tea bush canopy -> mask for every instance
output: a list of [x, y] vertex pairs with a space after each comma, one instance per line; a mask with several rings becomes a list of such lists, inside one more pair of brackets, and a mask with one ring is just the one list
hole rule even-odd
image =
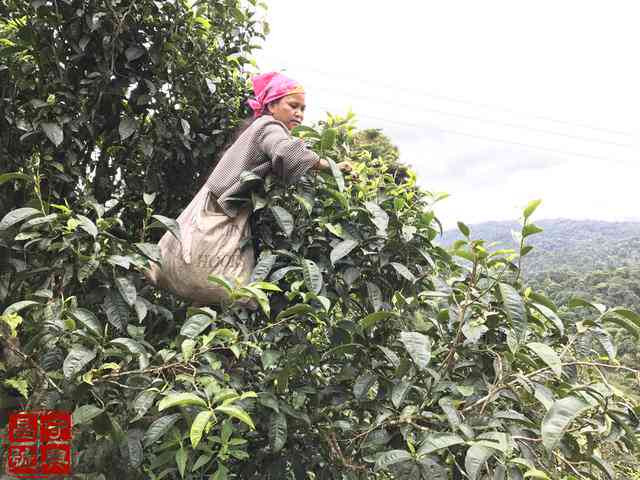
[[[332, 164], [349, 159], [355, 163], [355, 175], [344, 178], [338, 169], [308, 176], [293, 186], [273, 177], [246, 177], [244, 199], [253, 209], [253, 234], [260, 254], [249, 285], [237, 285], [233, 278], [210, 277], [229, 292], [228, 304], [195, 307], [146, 283], [141, 272], [160, 257], [155, 241], [166, 229], [180, 236], [174, 217], [186, 205], [240, 113], [247, 86], [243, 62], [261, 28], [254, 20], [252, 2], [121, 2], [12, 2], [2, 25], [2, 116], [0, 153], [6, 166], [0, 180], [2, 192], [0, 289], [1, 399], [5, 408], [70, 410], [74, 415], [74, 471], [78, 478], [185, 479], [553, 479], [616, 478], [610, 452], [637, 453], [640, 405], [607, 379], [609, 370], [638, 375], [633, 367], [620, 364], [608, 325], [640, 333], [640, 316], [631, 310], [575, 299], [571, 306], [591, 313], [567, 321], [551, 300], [528, 286], [520, 272], [530, 250], [529, 239], [541, 231], [532, 221], [539, 201], [533, 200], [523, 211], [517, 250], [495, 250], [460, 221], [461, 239], [448, 250], [438, 244], [441, 227], [433, 207], [447, 195], [417, 188], [415, 174], [399, 162], [397, 149], [378, 132], [358, 132], [353, 115], [332, 116], [312, 127], [299, 127], [293, 132]], [[240, 307], [246, 297], [256, 302], [255, 311]]]

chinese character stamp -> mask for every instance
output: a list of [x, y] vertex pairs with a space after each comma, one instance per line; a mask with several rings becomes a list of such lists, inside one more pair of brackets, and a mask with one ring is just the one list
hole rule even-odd
[[51, 411], [31, 412], [23, 411], [10, 413], [8, 428], [8, 445], [6, 457], [6, 473], [21, 478], [45, 478], [51, 475], [71, 475], [71, 448], [72, 428], [71, 413], [63, 411]]

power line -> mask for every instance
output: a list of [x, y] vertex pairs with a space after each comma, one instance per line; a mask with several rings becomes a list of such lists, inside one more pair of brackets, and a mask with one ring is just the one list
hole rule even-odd
[[[384, 83], [378, 83], [358, 78], [359, 83], [370, 85], [380, 89], [392, 90], [394, 91], [415, 92], [420, 96], [429, 97], [452, 102], [475, 106], [495, 110], [500, 110], [511, 113], [536, 119], [543, 120], [575, 127], [584, 128], [596, 131], [600, 131], [612, 134], [630, 136], [634, 136], [633, 132], [624, 131], [600, 127], [558, 119], [534, 113], [521, 111], [502, 106], [495, 105], [477, 102], [469, 100], [432, 93], [417, 89], [412, 89], [402, 85], [392, 85]], [[294, 65], [293, 68], [298, 68], [329, 77], [334, 78], [338, 77], [344, 80], [344, 73], [323, 71], [306, 65]], [[291, 65], [289, 61], [285, 61], [281, 59], [275, 59], [284, 64]]]
[[436, 130], [445, 133], [489, 141], [518, 146], [531, 149], [564, 155], [576, 156], [598, 160], [611, 161], [611, 159], [577, 152], [565, 151], [518, 142], [479, 135], [436, 127], [404, 122], [400, 122], [364, 114], [362, 115], [358, 114], [357, 116], [374, 120], [418, 129], [422, 130], [427, 129]]
[[[498, 121], [480, 117], [443, 111], [444, 110], [420, 107], [420, 110], [415, 112], [431, 112], [460, 118], [488, 123], [527, 130], [584, 141], [616, 146], [622, 148], [633, 148], [633, 144], [624, 144], [586, 137], [579, 136], [543, 129], [516, 124]], [[362, 95], [352, 93], [348, 93], [344, 91], [335, 89], [328, 89], [321, 87], [315, 89], [328, 92], [332, 91], [342, 93], [351, 97], [361, 98], [367, 100], [372, 100], [372, 98]], [[378, 102], [387, 105], [412, 108], [414, 105], [392, 101], [391, 99], [385, 99], [388, 101]]]

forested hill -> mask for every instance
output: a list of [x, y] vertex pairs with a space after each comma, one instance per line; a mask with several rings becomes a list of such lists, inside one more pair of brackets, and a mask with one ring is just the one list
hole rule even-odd
[[[527, 242], [536, 248], [526, 257], [525, 270], [529, 275], [533, 275], [555, 271], [569, 271], [579, 273], [586, 273], [601, 270], [610, 270], [622, 267], [640, 267], [640, 222], [611, 222], [587, 220], [549, 219], [534, 222], [545, 231], [528, 238]], [[489, 244], [493, 242], [501, 242], [500, 248], [509, 248], [516, 246], [511, 234], [512, 230], [519, 231], [521, 227], [518, 222], [508, 221], [491, 221], [470, 226], [472, 238], [485, 240]], [[441, 245], [445, 246], [462, 237], [458, 230], [447, 230], [438, 240]]]

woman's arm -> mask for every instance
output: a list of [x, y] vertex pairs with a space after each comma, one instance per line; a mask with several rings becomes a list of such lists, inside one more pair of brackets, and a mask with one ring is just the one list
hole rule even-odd
[[[329, 170], [330, 168], [329, 162], [327, 160], [320, 158], [316, 164], [312, 167], [316, 170]], [[348, 161], [344, 161], [337, 164], [337, 166], [343, 173], [347, 173], [351, 172], [352, 168], [352, 163]]]
[[[284, 125], [274, 120], [265, 124], [258, 138], [258, 148], [270, 158], [273, 171], [283, 178], [291, 182], [297, 180], [309, 169], [320, 170], [329, 170], [330, 166], [328, 161], [319, 157], [316, 153], [308, 149], [303, 140], [298, 138], [292, 138]], [[338, 166], [342, 172], [351, 172], [351, 162], [340, 162]]]
[[258, 149], [265, 154], [271, 160], [271, 168], [274, 173], [291, 182], [297, 180], [308, 170], [318, 165], [320, 160], [319, 156], [308, 148], [302, 139], [296, 138], [292, 138], [284, 125], [277, 121], [272, 120], [265, 123], [256, 139]]

